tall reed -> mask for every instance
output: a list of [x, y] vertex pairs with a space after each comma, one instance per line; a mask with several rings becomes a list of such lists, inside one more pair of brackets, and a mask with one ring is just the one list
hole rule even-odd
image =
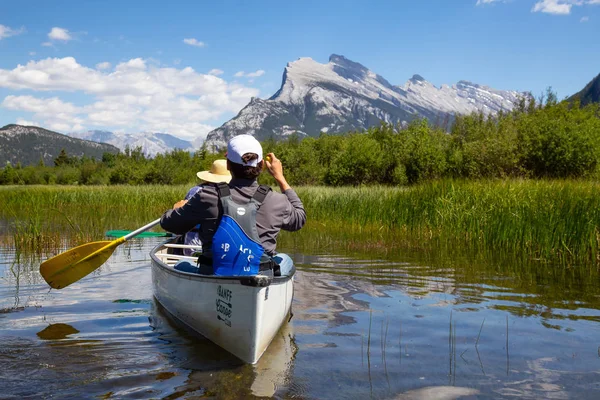
[[4, 243], [13, 245], [19, 250], [40, 250], [50, 247], [61, 247], [70, 244], [102, 239], [107, 229], [134, 229], [159, 217], [187, 192], [188, 186], [119, 186], [91, 187], [73, 186], [69, 187], [47, 186], [2, 186], [0, 190], [0, 237]]
[[[498, 253], [515, 257], [597, 265], [600, 261], [600, 183], [591, 181], [561, 180], [546, 181], [514, 180], [492, 181], [436, 181], [408, 188], [375, 186], [334, 188], [328, 187], [298, 187], [297, 191], [307, 210], [308, 225], [298, 233], [280, 235], [280, 242], [286, 245], [302, 245], [308, 243], [311, 248], [342, 246], [364, 250], [419, 249], [445, 248]], [[44, 237], [62, 233], [80, 241], [101, 238], [107, 229], [133, 229], [158, 217], [187, 193], [188, 186], [124, 186], [92, 187], [14, 186], [0, 188], [0, 233], [9, 234], [17, 242], [27, 243], [24, 238]]]
[[297, 190], [304, 202], [314, 231], [339, 232], [350, 240], [351, 236], [362, 235], [363, 242], [384, 246], [427, 247], [444, 245], [505, 252], [518, 256], [541, 259], [600, 263], [599, 247], [600, 236], [600, 182], [566, 180], [558, 181], [501, 180], [495, 181], [439, 181], [408, 188], [371, 187], [343, 188], [304, 187]]

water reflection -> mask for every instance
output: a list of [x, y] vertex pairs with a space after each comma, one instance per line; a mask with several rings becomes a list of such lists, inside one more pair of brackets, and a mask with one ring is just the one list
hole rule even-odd
[[37, 333], [37, 335], [40, 339], [47, 340], [57, 340], [64, 339], [73, 334], [79, 333], [79, 331], [68, 324], [60, 323], [51, 324], [42, 330]]
[[596, 271], [559, 271], [547, 266], [493, 263], [475, 259], [446, 258], [434, 255], [400, 254], [381, 259], [371, 254], [311, 254], [308, 248], [291, 251], [298, 268], [293, 306], [294, 318], [281, 330], [257, 365], [245, 365], [209, 341], [179, 326], [153, 299], [148, 252], [160, 239], [133, 240], [119, 247], [111, 259], [93, 274], [62, 290], [49, 290], [39, 275], [40, 255], [15, 254], [12, 250], [0, 247], [0, 378], [3, 396], [38, 398], [59, 394], [63, 397], [164, 398], [332, 398], [426, 399], [431, 398], [594, 398], [600, 387], [600, 290]]
[[185, 369], [190, 370], [183, 385], [176, 387], [174, 396], [190, 396], [209, 392], [218, 394], [220, 398], [236, 398], [271, 397], [279, 390], [283, 389], [289, 381], [298, 347], [295, 342], [292, 324], [284, 324], [265, 353], [256, 365], [247, 365], [203, 337], [187, 329], [175, 320], [156, 300], [151, 306], [150, 324], [154, 331], [159, 334], [158, 338], [168, 344], [170, 357], [175, 364]]

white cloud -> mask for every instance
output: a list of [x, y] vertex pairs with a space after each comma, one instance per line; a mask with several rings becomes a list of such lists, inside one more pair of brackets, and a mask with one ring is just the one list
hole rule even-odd
[[31, 96], [20, 96], [8, 95], [0, 105], [0, 106], [11, 110], [33, 112], [36, 120], [43, 120], [44, 124], [35, 123], [36, 125], [46, 127], [50, 129], [62, 132], [69, 132], [77, 126], [81, 126], [84, 121], [84, 119], [77, 115], [83, 112], [82, 108], [78, 107], [71, 103], [65, 102], [56, 97], [42, 99]]
[[35, 51], [31, 51], [30, 50], [29, 55], [32, 56], [36, 55], [36, 52]]
[[112, 65], [111, 64], [110, 62], [102, 62], [97, 64], [96, 65], [96, 69], [101, 70], [103, 70], [110, 69]]
[[[169, 67], [159, 67], [140, 58], [129, 60], [116, 65], [113, 70], [101, 70], [97, 64], [95, 69], [79, 64], [74, 57], [49, 58], [20, 65], [11, 70], [0, 68], [0, 87], [13, 90], [27, 90], [50, 93], [50, 97], [38, 97], [34, 95], [9, 95], [1, 102], [0, 106], [11, 110], [31, 112], [34, 120], [42, 122], [44, 126], [63, 132], [95, 128], [116, 130], [145, 131], [161, 131], [192, 139], [204, 136], [213, 128], [212, 124], [226, 113], [237, 113], [251, 98], [260, 94], [257, 89], [236, 83], [229, 83], [217, 76], [199, 73], [190, 67], [180, 69]], [[60, 99], [60, 91], [87, 94], [87, 103], [77, 104]]]
[[246, 77], [250, 78], [259, 77], [265, 74], [265, 71], [263, 70], [258, 70], [254, 72], [245, 73], [244, 71], [239, 71], [234, 74], [234, 77]]
[[571, 14], [573, 6], [594, 5], [600, 5], [600, 0], [540, 0], [533, 5], [532, 12], [540, 12], [557, 15], [567, 15]]
[[0, 24], [0, 40], [13, 36], [15, 36], [21, 34], [25, 32], [25, 29], [22, 27], [18, 29], [14, 29], [4, 25]]
[[219, 69], [212, 69], [207, 73], [210, 75], [218, 76], [223, 74], [225, 72]]
[[[530, 11], [535, 12], [539, 12], [557, 15], [567, 15], [571, 14], [572, 9], [574, 6], [593, 5], [600, 5], [600, 0], [537, 0]], [[481, 6], [496, 3], [507, 3], [511, 0], [477, 0], [476, 6]], [[581, 22], [585, 22], [584, 17]]]
[[540, 12], [558, 15], [567, 15], [571, 13], [571, 9], [574, 4], [566, 3], [560, 0], [543, 0], [536, 3], [532, 8], [532, 12]]
[[478, 6], [487, 4], [491, 4], [497, 2], [505, 2], [505, 0], [477, 0], [477, 1], [476, 5]]
[[72, 40], [72, 37], [69, 31], [66, 29], [58, 27], [53, 27], [49, 33], [48, 34], [48, 38], [51, 40], [57, 40], [66, 42]]
[[197, 47], [204, 47], [205, 45], [205, 43], [197, 40], [198, 39], [192, 38], [186, 38], [182, 41], [186, 44]]
[[135, 58], [123, 63], [121, 63], [116, 66], [116, 70], [120, 71], [135, 70], [145, 70], [146, 68], [146, 62], [144, 59], [140, 58]]
[[589, 21], [589, 17], [587, 16], [585, 16], [581, 18], [580, 21], [582, 23], [588, 22]]
[[20, 96], [8, 95], [1, 104], [4, 107], [11, 110], [16, 110], [33, 112], [40, 115], [50, 115], [62, 113], [75, 114], [79, 113], [79, 108], [72, 104], [64, 102], [57, 97], [42, 99], [36, 98], [30, 95]]
[[50, 42], [43, 42], [41, 45], [45, 47], [51, 47], [54, 45]]
[[263, 75], [264, 75], [265, 71], [263, 70], [257, 70], [257, 71], [249, 73], [245, 76], [250, 77], [259, 77]]

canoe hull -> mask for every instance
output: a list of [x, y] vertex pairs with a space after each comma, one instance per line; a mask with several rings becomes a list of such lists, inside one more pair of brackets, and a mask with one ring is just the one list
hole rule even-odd
[[217, 277], [177, 271], [165, 261], [166, 248], [159, 246], [152, 251], [152, 275], [154, 296], [168, 312], [192, 329], [247, 363], [255, 364], [267, 348], [278, 330], [288, 317], [293, 296], [293, 271], [291, 276], [274, 278], [267, 287], [250, 286], [239, 277]]

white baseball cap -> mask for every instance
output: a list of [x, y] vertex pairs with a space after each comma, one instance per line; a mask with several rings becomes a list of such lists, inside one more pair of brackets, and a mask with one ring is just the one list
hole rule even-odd
[[[238, 164], [255, 167], [261, 161], [263, 156], [261, 144], [251, 135], [243, 134], [234, 137], [229, 140], [227, 150], [227, 159], [232, 162]], [[242, 159], [242, 156], [247, 153], [253, 153], [258, 155], [258, 159], [252, 160], [246, 164]]]

